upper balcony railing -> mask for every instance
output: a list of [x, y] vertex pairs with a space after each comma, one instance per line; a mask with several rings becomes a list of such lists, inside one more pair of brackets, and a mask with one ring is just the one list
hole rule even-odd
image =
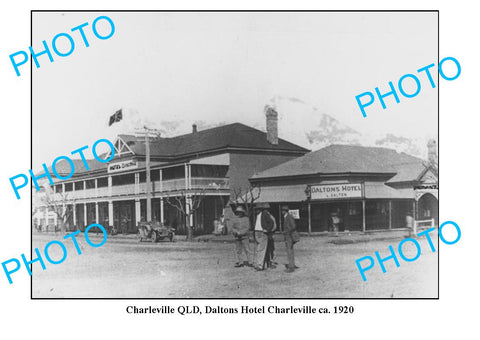
[[195, 189], [229, 189], [229, 179], [227, 178], [192, 178], [192, 182], [191, 187]]
[[99, 187], [101, 188], [97, 188], [97, 197], [105, 197], [109, 195], [109, 188], [107, 187]]
[[[191, 189], [218, 190], [222, 190], [229, 189], [229, 178], [218, 178], [198, 177], [191, 179]], [[66, 192], [64, 196], [67, 201], [73, 201], [102, 197], [109, 197], [109, 187], [101, 187], [96, 189], [94, 188]], [[160, 181], [152, 181], [152, 193], [156, 194], [160, 194], [163, 192], [168, 192], [182, 190], [186, 188], [185, 178], [165, 180], [160, 183]], [[140, 194], [146, 194], [146, 183], [143, 182], [138, 184], [138, 193], [135, 188], [135, 184], [116, 185], [111, 187], [111, 193], [112, 197], [121, 196]], [[53, 197], [58, 201], [62, 201], [62, 195], [56, 192]]]

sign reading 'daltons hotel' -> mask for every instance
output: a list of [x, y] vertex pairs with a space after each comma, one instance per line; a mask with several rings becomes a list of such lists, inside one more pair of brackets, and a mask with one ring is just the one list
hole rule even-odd
[[321, 199], [344, 198], [362, 198], [362, 184], [338, 184], [336, 185], [317, 185], [311, 187], [311, 199]]

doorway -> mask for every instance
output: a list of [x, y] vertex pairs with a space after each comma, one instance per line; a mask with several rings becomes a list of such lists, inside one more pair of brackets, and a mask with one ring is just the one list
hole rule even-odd
[[424, 193], [418, 201], [418, 215], [417, 220], [423, 220], [434, 219], [434, 225], [438, 227], [438, 200], [433, 194], [429, 193]]
[[133, 199], [128, 201], [119, 201], [113, 202], [114, 225], [118, 231], [124, 234], [131, 233], [136, 233], [137, 229], [135, 225], [135, 202]]

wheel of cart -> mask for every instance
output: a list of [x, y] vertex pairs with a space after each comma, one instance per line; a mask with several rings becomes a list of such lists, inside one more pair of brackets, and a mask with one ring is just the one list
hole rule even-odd
[[158, 235], [156, 231], [154, 230], [151, 231], [150, 240], [155, 243], [156, 242], [158, 241]]
[[[140, 242], [153, 239], [152, 238], [152, 233], [149, 231], [151, 230], [147, 224], [143, 222], [139, 222], [138, 226], [138, 230], [137, 234], [139, 241]], [[155, 238], [156, 240], [156, 236], [155, 234]]]
[[139, 241], [140, 242], [141, 242], [147, 239], [146, 235], [145, 234], [144, 230], [139, 228], [138, 232], [137, 233], [137, 237]]

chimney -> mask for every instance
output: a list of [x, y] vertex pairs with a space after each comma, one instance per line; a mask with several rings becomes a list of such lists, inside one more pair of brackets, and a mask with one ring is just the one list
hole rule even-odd
[[196, 134], [197, 132], [197, 126], [198, 125], [194, 124], [192, 126], [192, 134]]
[[437, 144], [436, 140], [430, 139], [427, 144], [428, 150], [428, 160], [429, 164], [435, 167], [435, 168], [438, 167], [437, 145]]
[[274, 107], [267, 105], [266, 105], [264, 110], [265, 112], [266, 118], [266, 122], [267, 140], [270, 144], [277, 145], [278, 145], [278, 114], [274, 108]]

